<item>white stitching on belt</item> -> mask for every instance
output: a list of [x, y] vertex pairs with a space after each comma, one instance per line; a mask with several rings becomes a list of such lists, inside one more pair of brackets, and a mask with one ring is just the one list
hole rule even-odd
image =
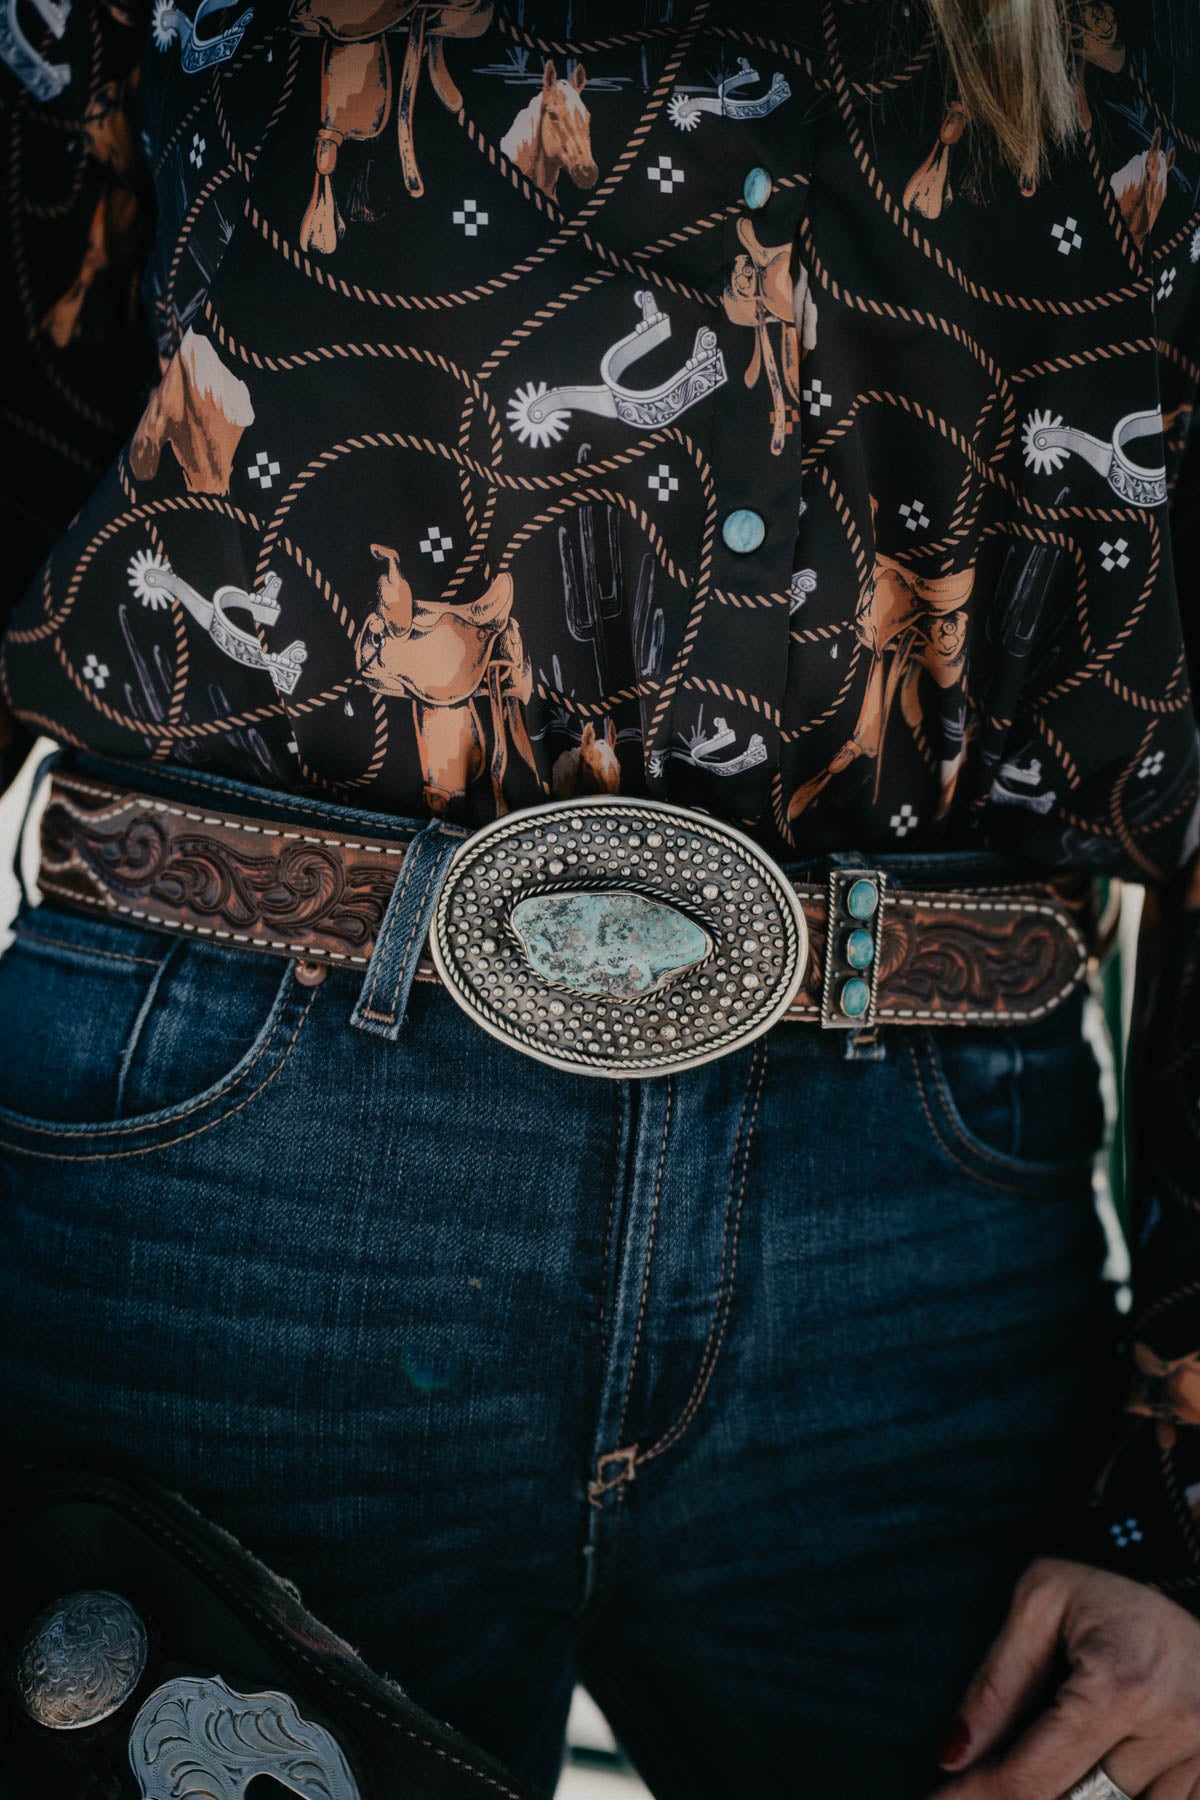
[[[395, 859], [403, 859], [406, 847], [303, 833], [277, 826], [258, 826], [229, 815], [207, 815], [163, 802], [144, 795], [133, 795], [109, 808], [106, 814], [83, 811], [73, 805], [65, 792], [65, 783], [59, 778], [52, 778], [51, 801], [63, 806], [72, 817], [83, 823], [94, 822], [99, 817], [110, 817], [132, 808], [147, 809], [192, 822], [221, 827], [256, 835], [273, 836], [335, 848], [358, 850]], [[69, 786], [79, 793], [111, 798], [111, 790], [91, 786], [72, 777]]]
[[226, 931], [219, 928], [199, 926], [179, 919], [168, 919], [144, 909], [135, 908], [94, 895], [87, 895], [42, 878], [39, 884], [43, 891], [53, 893], [73, 903], [89, 905], [106, 914], [119, 914], [157, 925], [172, 932], [181, 931], [201, 937], [209, 937], [261, 948], [273, 949], [308, 960], [327, 960], [367, 966], [368, 956], [350, 954], [297, 943]]
[[1059, 906], [1031, 899], [1005, 903], [939, 897], [932, 905], [915, 897], [898, 894], [884, 897], [884, 905], [902, 905], [910, 908], [927, 907], [935, 911], [988, 912], [1021, 915], [1038, 912], [1063, 927], [1076, 942], [1078, 961], [1071, 977], [1040, 1006], [1015, 1009], [970, 1009], [962, 1011], [919, 1009], [880, 1005], [875, 1016], [880, 1020], [949, 1021], [956, 1020], [975, 1023], [1008, 1022], [1032, 1022], [1049, 1012], [1070, 994], [1087, 970], [1087, 947], [1075, 924]]

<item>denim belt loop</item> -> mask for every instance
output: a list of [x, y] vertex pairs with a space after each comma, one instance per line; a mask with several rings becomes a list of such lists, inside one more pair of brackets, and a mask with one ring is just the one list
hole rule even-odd
[[409, 994], [427, 938], [430, 922], [451, 859], [468, 834], [435, 818], [411, 840], [386, 909], [375, 946], [350, 1021], [356, 1027], [394, 1043], [404, 1023]]
[[12, 858], [12, 872], [25, 906], [34, 906], [35, 899], [26, 880], [23, 864], [25, 834], [34, 816], [41, 791], [46, 780], [56, 766], [61, 763], [66, 753], [62, 747], [47, 752], [41, 759], [34, 771], [28, 796], [15, 837]]

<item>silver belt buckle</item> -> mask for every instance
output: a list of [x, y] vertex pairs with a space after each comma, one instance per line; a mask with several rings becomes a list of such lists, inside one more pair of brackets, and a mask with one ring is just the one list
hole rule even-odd
[[620, 1079], [675, 1073], [728, 1054], [770, 1029], [785, 1014], [804, 977], [809, 949], [807, 925], [797, 892], [767, 854], [746, 835], [715, 818], [662, 802], [612, 795], [551, 804], [507, 815], [473, 833], [452, 857], [429, 934], [433, 961], [448, 991], [476, 1024], [509, 1046], [563, 1071]]

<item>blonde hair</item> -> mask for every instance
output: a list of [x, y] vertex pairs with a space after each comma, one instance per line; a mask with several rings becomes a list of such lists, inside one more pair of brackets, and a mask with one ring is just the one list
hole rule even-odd
[[1065, 0], [928, 0], [946, 47], [950, 68], [967, 117], [996, 142], [1005, 160], [1022, 176], [1036, 178], [1052, 145], [1067, 141], [1078, 127], [1078, 103]]

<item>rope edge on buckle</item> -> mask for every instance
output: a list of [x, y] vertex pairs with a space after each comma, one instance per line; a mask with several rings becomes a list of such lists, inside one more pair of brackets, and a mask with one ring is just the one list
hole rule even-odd
[[[809, 960], [808, 923], [795, 888], [762, 850], [734, 827], [657, 801], [591, 797], [511, 815], [480, 830], [461, 846], [453, 861], [433, 918], [430, 941], [434, 964], [450, 995], [475, 1023], [511, 1048], [564, 1071], [621, 1079], [679, 1072], [740, 1049], [787, 1015]], [[688, 1048], [685, 1041], [630, 1046], [631, 1057], [623, 1063], [576, 1040], [567, 1055], [534, 1028], [530, 1031], [473, 984], [450, 937], [458, 881], [476, 873], [480, 858], [490, 859], [508, 836], [527, 833], [536, 812], [544, 822], [576, 830], [592, 824], [635, 829], [653, 850], [658, 822], [683, 821], [689, 832], [712, 845], [714, 854], [733, 852], [744, 872], [756, 877], [769, 897], [785, 936], [784, 975], [775, 1000], [754, 1017], [726, 1021], [701, 1047]], [[564, 883], [531, 870], [535, 891], [568, 892], [597, 886], [656, 892], [686, 915], [693, 911], [669, 878], [661, 887], [639, 870], [614, 879], [580, 865]], [[496, 947], [508, 923], [506, 903], [496, 896], [498, 910], [491, 940]], [[536, 977], [536, 988], [553, 994], [558, 984]], [[683, 980], [660, 991], [663, 996], [687, 986]], [[532, 991], [512, 1011], [537, 1002]], [[651, 1029], [635, 1025], [638, 1036], [651, 1037]]]

